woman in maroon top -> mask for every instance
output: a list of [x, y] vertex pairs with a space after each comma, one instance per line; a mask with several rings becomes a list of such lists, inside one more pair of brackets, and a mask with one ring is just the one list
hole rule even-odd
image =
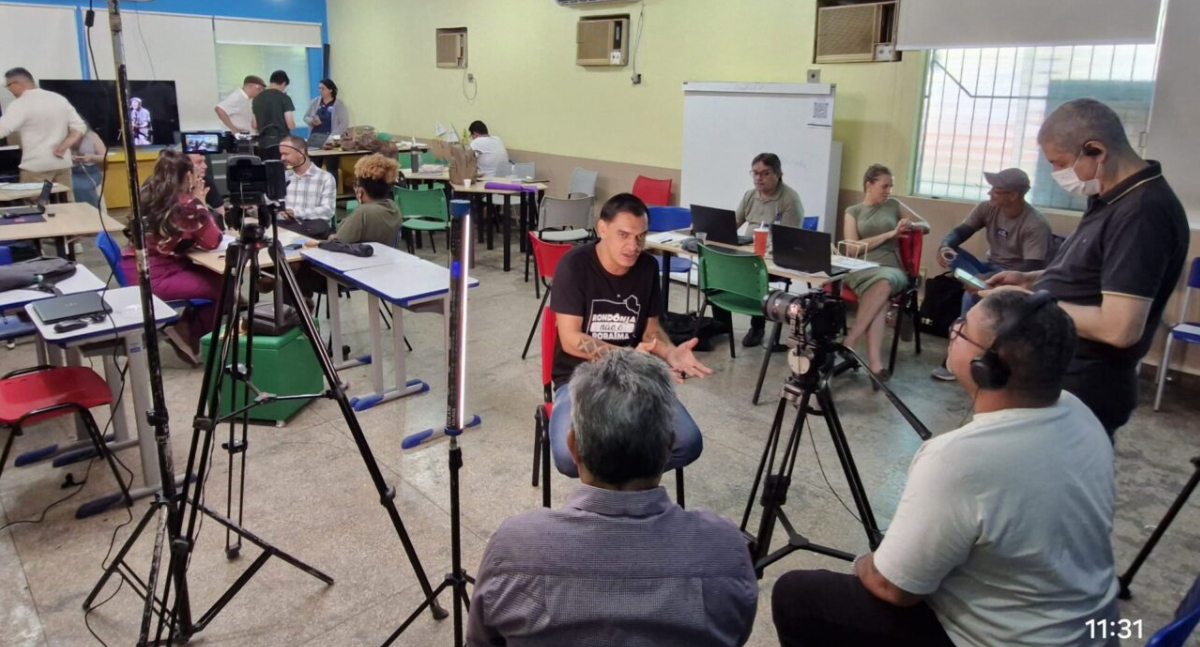
[[[190, 361], [198, 357], [200, 337], [212, 331], [216, 319], [215, 304], [222, 282], [222, 276], [193, 265], [186, 257], [186, 252], [193, 247], [205, 250], [217, 249], [222, 239], [222, 230], [203, 200], [205, 189], [203, 176], [195, 177], [190, 159], [179, 151], [168, 149], [163, 151], [156, 163], [152, 174], [140, 188], [140, 200], [146, 219], [145, 243], [153, 294], [164, 300], [208, 299], [214, 304], [189, 308], [175, 328], [178, 335], [188, 346], [181, 355]], [[130, 280], [137, 276], [135, 253], [130, 243], [122, 252], [122, 270]]]

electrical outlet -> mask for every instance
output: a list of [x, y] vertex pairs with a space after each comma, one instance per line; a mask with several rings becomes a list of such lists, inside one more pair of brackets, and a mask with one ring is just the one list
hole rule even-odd
[[475, 78], [473, 73], [468, 73], [467, 76], [467, 81], [471, 83], [475, 83]]
[[633, 75], [632, 80], [633, 85], [640, 85], [642, 81], [642, 75], [639, 73]]
[[613, 50], [610, 54], [610, 65], [620, 65], [622, 61], [622, 54], [621, 50]]

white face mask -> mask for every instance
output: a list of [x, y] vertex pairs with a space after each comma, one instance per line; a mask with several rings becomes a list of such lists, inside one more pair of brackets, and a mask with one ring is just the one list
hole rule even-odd
[[1071, 166], [1051, 173], [1053, 178], [1065, 191], [1075, 196], [1084, 197], [1100, 194], [1101, 186], [1099, 178], [1102, 162], [1097, 166], [1097, 176], [1090, 180], [1082, 180], [1075, 171], [1079, 156]]

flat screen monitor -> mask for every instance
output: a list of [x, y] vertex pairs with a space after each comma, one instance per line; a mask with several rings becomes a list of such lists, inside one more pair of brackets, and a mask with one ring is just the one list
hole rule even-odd
[[[129, 112], [135, 146], [162, 146], [173, 145], [180, 127], [176, 90], [174, 81], [141, 81], [131, 80], [129, 100], [125, 109]], [[40, 84], [43, 89], [61, 94], [68, 100], [108, 146], [117, 146], [120, 128], [116, 103], [116, 87], [112, 80], [43, 80]]]

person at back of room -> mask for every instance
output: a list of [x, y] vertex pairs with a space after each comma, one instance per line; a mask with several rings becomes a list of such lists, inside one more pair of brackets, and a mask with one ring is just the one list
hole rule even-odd
[[311, 127], [311, 134], [325, 133], [331, 136], [341, 137], [349, 126], [348, 110], [344, 102], [338, 98], [338, 87], [331, 79], [326, 78], [321, 80], [318, 85], [319, 96], [313, 99], [306, 112], [304, 122]]
[[296, 128], [294, 114], [295, 108], [291, 97], [285, 93], [290, 83], [289, 75], [281, 69], [271, 73], [269, 87], [257, 95], [252, 101], [253, 119], [253, 127], [259, 135], [261, 147], [265, 150], [276, 147], [281, 140]]
[[486, 178], [507, 176], [509, 172], [509, 155], [503, 142], [500, 138], [489, 134], [488, 128], [484, 122], [476, 120], [470, 124], [468, 131], [471, 137], [470, 148], [475, 151], [479, 176]]
[[[1001, 270], [1034, 271], [1043, 269], [1048, 261], [1053, 234], [1044, 216], [1024, 199], [1031, 186], [1027, 174], [1019, 168], [1008, 168], [995, 173], [985, 172], [984, 178], [992, 188], [988, 192], [989, 200], [976, 206], [963, 222], [946, 234], [941, 243], [936, 259], [941, 267], [952, 271], [960, 269], [985, 280]], [[988, 246], [986, 260], [980, 260], [961, 246], [981, 229], [986, 231]], [[963, 292], [960, 315], [964, 315], [980, 298], [975, 290], [968, 289]], [[955, 380], [954, 376], [944, 364], [933, 370], [932, 377], [945, 381]]]
[[254, 74], [245, 77], [241, 88], [235, 90], [228, 95], [214, 108], [214, 112], [229, 131], [233, 133], [253, 133], [253, 112], [252, 103], [254, 98], [263, 91], [266, 85], [262, 79]]
[[[218, 314], [215, 307], [222, 284], [222, 276], [194, 265], [185, 256], [190, 249], [212, 250], [218, 247], [222, 239], [222, 232], [216, 218], [204, 203], [206, 191], [202, 176], [197, 175], [189, 157], [176, 149], [162, 150], [152, 173], [138, 191], [146, 224], [145, 245], [153, 294], [164, 300], [209, 299], [212, 304], [199, 307], [189, 307], [175, 328], [186, 347], [181, 348], [171, 341], [178, 354], [188, 363], [196, 363], [199, 356], [199, 343], [202, 336], [212, 331]], [[134, 248], [131, 242], [122, 250], [121, 267], [126, 277], [132, 284], [138, 275]]]
[[99, 208], [101, 197], [99, 193], [103, 179], [103, 171], [100, 165], [104, 163], [107, 149], [103, 141], [97, 133], [89, 127], [85, 136], [72, 146], [72, 160], [74, 164], [72, 171], [72, 186], [76, 201], [86, 203]]
[[[761, 153], [753, 158], [750, 173], [755, 187], [745, 193], [735, 212], [736, 223], [739, 228], [749, 221], [752, 229], [777, 224], [799, 228], [803, 222], [804, 210], [800, 197], [793, 189], [784, 183], [781, 160], [775, 153]], [[751, 320], [751, 327], [742, 341], [743, 346], [752, 347], [762, 343], [765, 329], [765, 319], [761, 316], [753, 316]]]
[[17, 67], [5, 72], [5, 87], [17, 98], [7, 106], [0, 120], [0, 140], [15, 132], [20, 135], [22, 148], [18, 174], [20, 183], [39, 183], [49, 181], [67, 187], [68, 200], [73, 201], [71, 148], [86, 134], [87, 125], [74, 108], [62, 95], [39, 88], [29, 70]]

